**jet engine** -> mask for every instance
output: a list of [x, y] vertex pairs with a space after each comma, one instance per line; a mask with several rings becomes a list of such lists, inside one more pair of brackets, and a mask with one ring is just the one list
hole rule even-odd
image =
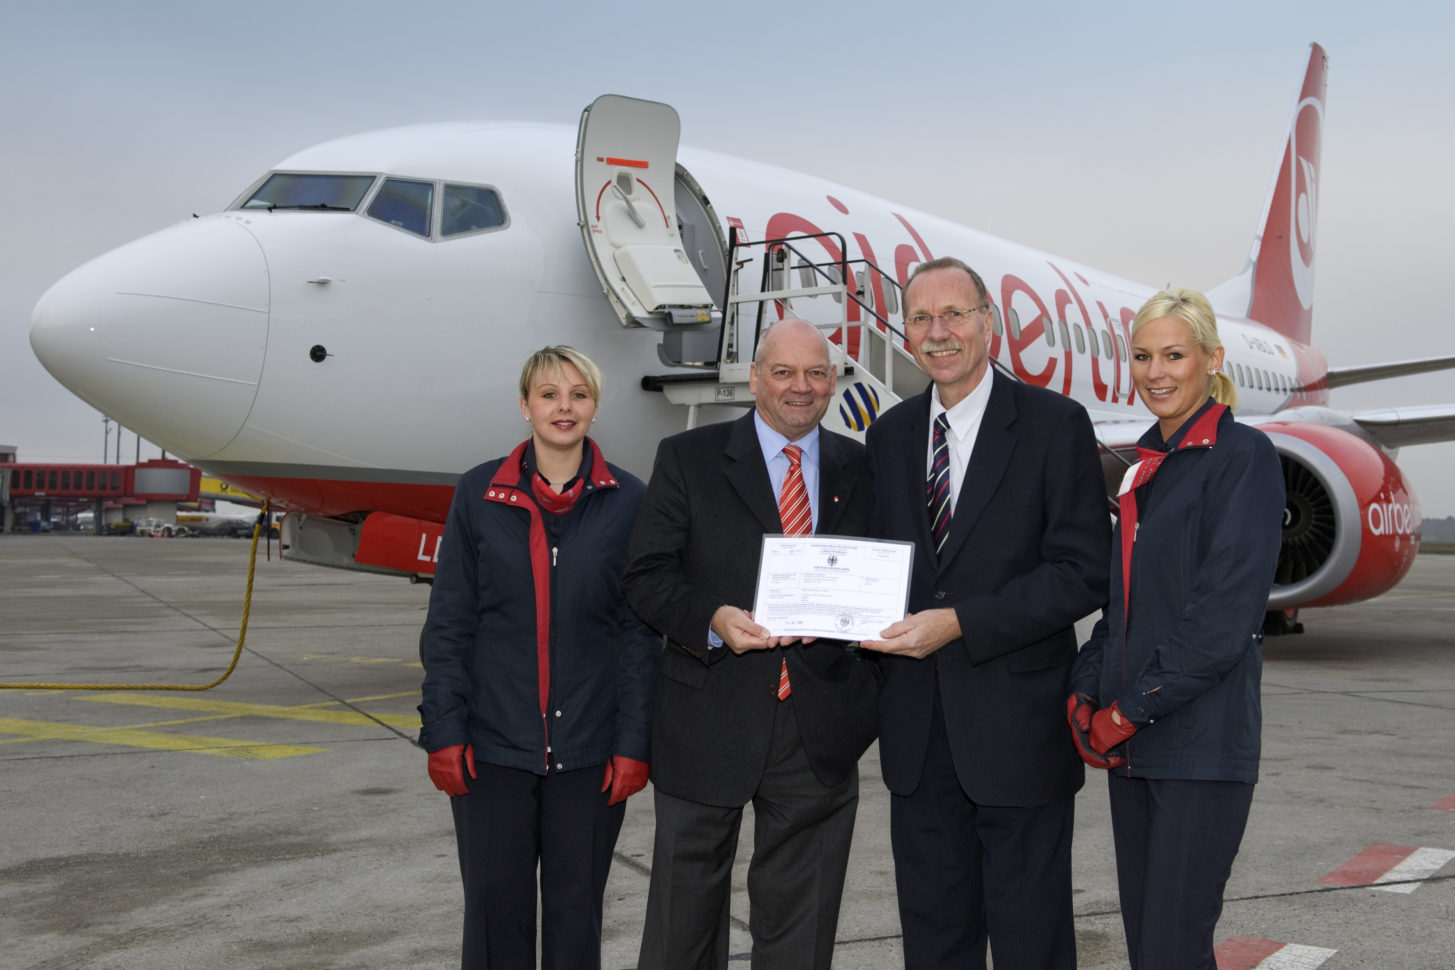
[[1268, 610], [1289, 612], [1305, 606], [1329, 606], [1376, 597], [1396, 585], [1410, 568], [1418, 547], [1421, 519], [1417, 501], [1394, 462], [1378, 448], [1349, 432], [1315, 423], [1270, 422], [1260, 425], [1273, 442], [1281, 460], [1287, 494], [1280, 556]]

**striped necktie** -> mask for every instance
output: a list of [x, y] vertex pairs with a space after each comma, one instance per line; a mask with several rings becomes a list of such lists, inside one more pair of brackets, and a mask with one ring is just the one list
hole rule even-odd
[[[806, 535], [812, 532], [811, 507], [801, 468], [801, 447], [788, 443], [781, 451], [790, 463], [784, 479], [779, 500], [780, 521], [784, 535]], [[780, 667], [780, 678], [777, 692], [779, 700], [785, 700], [791, 692], [785, 658]]]
[[783, 447], [782, 452], [789, 462], [789, 468], [785, 476], [779, 500], [780, 521], [784, 535], [806, 535], [812, 532], [811, 508], [801, 469], [801, 447], [789, 443]]
[[932, 440], [933, 447], [931, 467], [926, 482], [926, 492], [929, 518], [937, 557], [941, 551], [948, 536], [951, 516], [951, 498], [947, 433], [949, 429], [948, 414], [943, 412], [935, 419]]

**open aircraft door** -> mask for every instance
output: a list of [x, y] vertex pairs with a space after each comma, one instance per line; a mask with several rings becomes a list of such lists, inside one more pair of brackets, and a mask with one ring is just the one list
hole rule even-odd
[[579, 223], [589, 257], [606, 294], [625, 326], [642, 326], [663, 332], [661, 354], [665, 362], [715, 366], [722, 316], [718, 303], [726, 283], [726, 246], [719, 221], [697, 182], [675, 162], [680, 134], [680, 118], [670, 105], [614, 95], [603, 95], [583, 111], [576, 154], [576, 192]]

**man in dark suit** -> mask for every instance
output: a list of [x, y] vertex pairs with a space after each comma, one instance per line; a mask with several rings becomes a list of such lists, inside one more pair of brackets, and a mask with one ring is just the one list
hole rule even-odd
[[871, 425], [867, 441], [877, 492], [872, 535], [916, 543], [908, 616], [862, 647], [883, 652], [879, 758], [891, 798], [891, 830], [906, 968], [985, 968], [987, 936], [997, 970], [1046, 970], [1076, 967], [1070, 865], [1074, 796], [1083, 783], [1083, 766], [1068, 738], [1063, 714], [1069, 671], [1078, 651], [1072, 623], [1102, 606], [1107, 595], [1110, 530], [1102, 475], [1090, 419], [1079, 403], [991, 372], [988, 363], [992, 332], [988, 294], [979, 275], [957, 259], [939, 259], [919, 265], [904, 290], [906, 340], [933, 387], [893, 407]]
[[866, 534], [873, 496], [864, 449], [856, 442], [818, 427], [835, 390], [835, 374], [824, 335], [803, 320], [787, 319], [767, 329], [749, 374], [756, 410], [735, 421], [695, 429], [663, 440], [631, 538], [622, 589], [641, 619], [665, 636], [655, 702], [651, 760], [656, 814], [654, 858], [639, 966], [642, 970], [727, 970], [731, 873], [744, 804], [754, 803], [754, 852], [748, 876], [754, 968], [829, 968], [858, 795], [857, 762], [876, 732], [876, 666], [836, 641], [793, 642], [757, 624], [750, 614], [764, 533]]

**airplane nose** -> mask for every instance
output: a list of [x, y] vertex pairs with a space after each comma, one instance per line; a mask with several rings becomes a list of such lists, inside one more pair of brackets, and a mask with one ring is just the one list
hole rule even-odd
[[223, 448], [240, 430], [252, 404], [263, 364], [269, 321], [269, 283], [264, 255], [254, 235], [227, 215], [186, 222], [111, 251], [69, 273], [45, 292], [32, 313], [30, 341], [37, 358], [56, 379], [86, 402], [165, 449], [189, 459], [205, 458]]

